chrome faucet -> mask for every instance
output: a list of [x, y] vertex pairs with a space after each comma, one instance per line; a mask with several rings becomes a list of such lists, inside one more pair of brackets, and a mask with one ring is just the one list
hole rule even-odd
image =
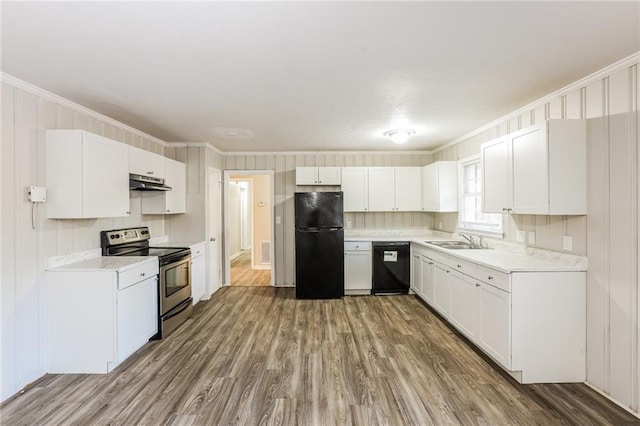
[[468, 244], [475, 245], [473, 238], [473, 236], [469, 234], [459, 233], [458, 235], [462, 237], [470, 243]]
[[484, 237], [482, 236], [477, 236], [477, 241], [479, 242], [476, 242], [476, 236], [469, 234], [462, 233], [458, 233], [458, 235], [462, 237], [467, 241], [468, 241], [471, 246], [478, 247], [484, 247]]

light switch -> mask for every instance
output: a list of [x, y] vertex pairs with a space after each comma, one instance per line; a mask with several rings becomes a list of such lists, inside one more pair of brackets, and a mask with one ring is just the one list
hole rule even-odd
[[570, 251], [572, 251], [572, 237], [570, 236], [563, 236], [563, 250]]
[[276, 215], [275, 220], [276, 225], [277, 225], [281, 224], [281, 217], [279, 216], [277, 216]]
[[519, 242], [524, 242], [525, 240], [525, 232], [523, 231], [518, 230], [516, 234], [516, 241]]
[[528, 234], [528, 243], [531, 244], [535, 245], [536, 243], [535, 232], [533, 231], [529, 231]]
[[346, 227], [347, 229], [351, 229], [352, 227], [352, 221], [347, 221], [346, 223]]

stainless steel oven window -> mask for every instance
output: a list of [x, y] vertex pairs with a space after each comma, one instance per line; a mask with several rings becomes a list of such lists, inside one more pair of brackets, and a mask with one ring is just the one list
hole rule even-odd
[[165, 297], [169, 297], [190, 285], [190, 262], [186, 261], [181, 263], [167, 265], [164, 274]]

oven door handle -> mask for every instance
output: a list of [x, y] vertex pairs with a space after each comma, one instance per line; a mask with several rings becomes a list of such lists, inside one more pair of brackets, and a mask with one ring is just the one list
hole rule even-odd
[[160, 266], [160, 270], [161, 272], [165, 270], [170, 269], [185, 263], [191, 263], [191, 257], [190, 255], [178, 261], [168, 264]]

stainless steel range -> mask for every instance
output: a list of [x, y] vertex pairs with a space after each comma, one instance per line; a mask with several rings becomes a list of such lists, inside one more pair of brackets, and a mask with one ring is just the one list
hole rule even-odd
[[191, 278], [191, 252], [189, 248], [164, 247], [150, 247], [149, 243], [150, 235], [148, 227], [136, 227], [138, 228], [121, 229], [101, 232], [102, 256], [157, 256], [159, 260], [159, 299], [158, 308], [159, 312], [158, 335], [153, 338], [160, 339], [167, 336], [192, 315]]

